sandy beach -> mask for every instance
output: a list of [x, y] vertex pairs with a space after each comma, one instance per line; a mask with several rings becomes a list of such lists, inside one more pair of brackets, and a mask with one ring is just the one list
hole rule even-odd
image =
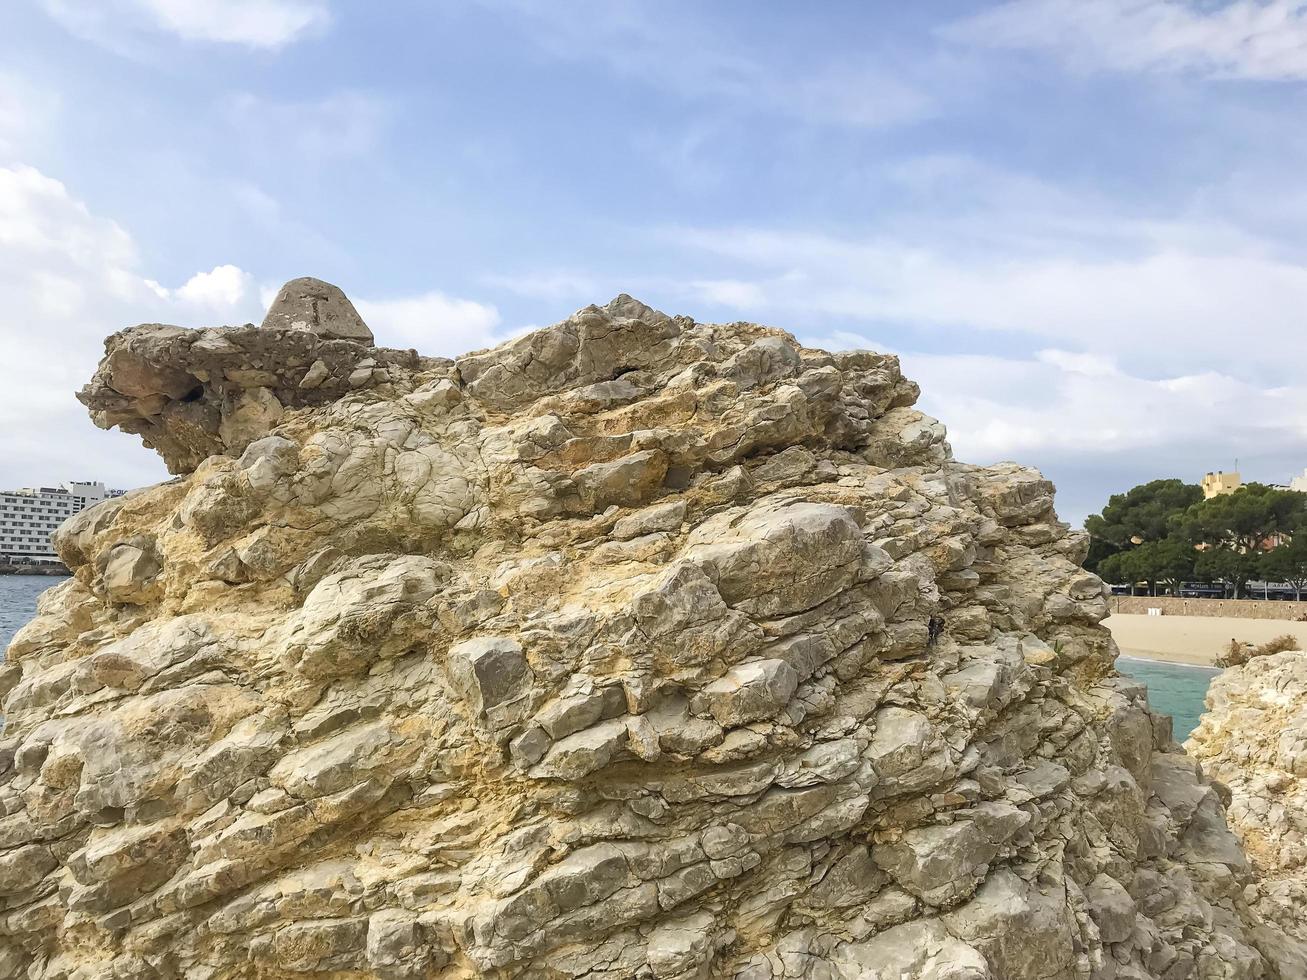
[[1297, 636], [1303, 648], [1307, 650], [1307, 623], [1281, 620], [1260, 620], [1219, 617], [1155, 616], [1132, 614], [1114, 614], [1104, 621], [1123, 653], [1134, 657], [1178, 663], [1210, 666], [1232, 638], [1259, 644], [1286, 633]]

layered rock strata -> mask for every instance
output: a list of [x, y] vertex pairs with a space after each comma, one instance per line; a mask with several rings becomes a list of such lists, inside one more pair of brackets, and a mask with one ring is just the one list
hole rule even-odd
[[1248, 888], [1247, 897], [1266, 919], [1301, 943], [1307, 944], [1307, 655], [1299, 650], [1252, 658], [1240, 666], [1228, 668], [1212, 680], [1208, 695], [1208, 709], [1186, 746], [1216, 781], [1227, 801], [1229, 822], [1258, 871], [1257, 880]]
[[504, 345], [451, 360], [377, 348], [344, 297], [297, 280], [260, 328], [134, 327], [108, 338], [104, 363], [81, 396], [98, 424], [140, 434], [180, 477], [85, 511], [60, 529], [56, 548], [76, 576], [50, 591], [8, 650], [0, 767], [0, 975], [46, 980], [413, 977], [1059, 980], [1304, 977], [1301, 950], [1253, 908], [1249, 863], [1226, 826], [1221, 797], [1148, 708], [1144, 688], [1115, 675], [1101, 582], [1078, 567], [1086, 542], [1054, 516], [1052, 486], [1031, 469], [954, 462], [941, 424], [913, 408], [918, 392], [891, 356], [806, 350], [780, 330], [667, 316], [624, 296]]

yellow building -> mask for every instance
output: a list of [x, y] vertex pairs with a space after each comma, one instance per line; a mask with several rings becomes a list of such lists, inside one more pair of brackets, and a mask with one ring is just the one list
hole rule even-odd
[[1242, 486], [1240, 474], [1236, 471], [1228, 472], [1218, 471], [1206, 473], [1201, 482], [1201, 486], [1205, 499], [1210, 499], [1217, 496], [1233, 493]]

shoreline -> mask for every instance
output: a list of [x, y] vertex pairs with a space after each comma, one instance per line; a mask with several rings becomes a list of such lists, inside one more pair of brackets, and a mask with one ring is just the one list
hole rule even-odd
[[1134, 659], [1193, 666], [1214, 667], [1216, 658], [1228, 645], [1232, 638], [1259, 644], [1286, 633], [1296, 636], [1302, 649], [1307, 650], [1307, 623], [1291, 620], [1244, 619], [1229, 617], [1195, 616], [1154, 616], [1116, 613], [1104, 620], [1122, 654]]
[[1117, 659], [1118, 665], [1122, 659], [1137, 663], [1171, 666], [1177, 666], [1201, 670], [1220, 672], [1223, 668], [1212, 665], [1200, 663], [1194, 663], [1173, 659], [1140, 656], [1125, 650], [1121, 650]]

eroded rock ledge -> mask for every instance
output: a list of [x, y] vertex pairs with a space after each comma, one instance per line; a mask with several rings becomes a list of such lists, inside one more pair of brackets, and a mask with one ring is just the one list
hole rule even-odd
[[1013, 463], [984, 468], [952, 461], [942, 425], [912, 408], [918, 392], [891, 356], [806, 350], [785, 333], [749, 324], [711, 325], [661, 314], [625, 296], [497, 348], [448, 361], [377, 348], [325, 285], [296, 281], [260, 328], [134, 327], [109, 338], [104, 363], [81, 396], [98, 424], [138, 433], [183, 477], [87, 510], [60, 530], [56, 546], [76, 577], [50, 591], [8, 652], [0, 792], [0, 975], [52, 978], [439, 977], [1031, 980], [1211, 977], [1286, 980], [1307, 975], [1300, 948], [1248, 904], [1254, 879], [1213, 788], [1147, 707], [1144, 689], [1115, 675], [1101, 582], [1078, 567], [1085, 542], [1055, 517], [1050, 483]]
[[105, 341], [106, 353], [92, 381], [78, 394], [97, 425], [140, 435], [145, 445], [158, 451], [172, 473], [188, 473], [214, 454], [238, 455], [254, 440], [270, 432], [287, 410], [328, 405], [351, 391], [389, 382], [410, 383], [415, 372], [437, 369], [449, 361], [420, 358], [415, 352], [372, 348], [372, 334], [343, 293], [335, 286], [305, 277], [286, 284], [276, 298], [261, 328], [251, 325], [200, 330], [148, 323], [116, 333]]

